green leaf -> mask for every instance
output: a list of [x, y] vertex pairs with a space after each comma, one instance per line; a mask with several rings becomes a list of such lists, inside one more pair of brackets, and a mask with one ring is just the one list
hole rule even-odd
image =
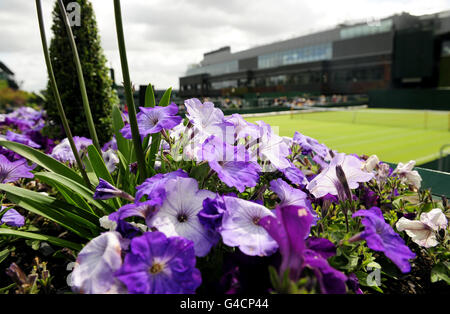
[[168, 106], [170, 102], [170, 100], [172, 88], [168, 88], [163, 95], [160, 100], [158, 105], [161, 106]]
[[8, 198], [19, 206], [29, 211], [53, 221], [65, 228], [84, 238], [90, 239], [92, 235], [96, 235], [101, 231], [98, 225], [98, 216], [88, 212], [69, 204], [55, 199], [49, 196], [43, 195], [37, 192], [32, 191], [6, 184], [0, 184], [0, 190], [6, 191]]
[[273, 266], [270, 265], [268, 269], [269, 269], [269, 275], [272, 286], [276, 292], [280, 290], [280, 280], [278, 276], [278, 274], [276, 270]]
[[46, 241], [55, 245], [68, 248], [79, 251], [83, 247], [80, 244], [65, 240], [56, 237], [40, 234], [15, 230], [7, 228], [0, 228], [0, 235], [5, 235], [14, 236], [31, 239], [35, 240]]
[[83, 178], [73, 170], [60, 162], [40, 151], [25, 145], [19, 143], [6, 141], [0, 141], [0, 146], [3, 146], [11, 150], [33, 162], [50, 171], [56, 173], [63, 175], [83, 185], [85, 184]]
[[[147, 86], [145, 96], [145, 107], [155, 107], [156, 101], [155, 102], [155, 97], [151, 83]], [[151, 135], [148, 135], [144, 138], [143, 143], [143, 149], [146, 150], [149, 144], [150, 136]]]
[[94, 192], [82, 185], [70, 179], [55, 173], [41, 172], [37, 172], [39, 173], [35, 173], [35, 177], [51, 185], [54, 183], [61, 184], [72, 190], [79, 195], [85, 198], [87, 201], [103, 211], [106, 215], [107, 214], [112, 212], [116, 210], [104, 202], [100, 200], [95, 200], [93, 197]]
[[91, 145], [87, 147], [87, 148], [89, 159], [91, 163], [93, 169], [99, 179], [101, 178], [107, 181], [112, 184], [114, 184], [114, 182], [109, 171], [108, 170], [104, 162], [102, 157], [94, 145]]
[[122, 117], [121, 112], [117, 105], [114, 105], [112, 114], [113, 126], [114, 133], [119, 151], [126, 157], [128, 162], [131, 152], [130, 141], [129, 141], [123, 137], [120, 131], [124, 126], [124, 123]]
[[9, 256], [10, 252], [10, 250], [9, 249], [5, 249], [5, 250], [0, 251], [0, 263], [1, 263]]
[[204, 163], [202, 164], [201, 164], [192, 168], [189, 174], [190, 177], [197, 179], [197, 180], [201, 184], [208, 174], [210, 170], [209, 164], [208, 163]]
[[70, 189], [61, 184], [54, 182], [52, 184], [54, 188], [56, 188], [63, 197], [68, 203], [81, 208], [90, 213], [93, 213], [93, 210], [91, 206], [86, 202], [84, 198], [81, 197]]
[[87, 156], [84, 156], [82, 161], [85, 166], [85, 170], [89, 180], [91, 184], [91, 186], [90, 188], [96, 187], [98, 185], [99, 181], [97, 176], [92, 166], [91, 162]]
[[154, 165], [156, 160], [156, 156], [159, 148], [161, 139], [161, 134], [159, 133], [157, 133], [152, 135], [152, 141], [151, 146], [149, 152], [147, 156], [148, 163], [148, 167], [151, 169], [152, 173], [155, 173], [154, 169]]
[[449, 285], [450, 285], [450, 274], [449, 263], [439, 263], [432, 268], [431, 273], [431, 282], [435, 282], [443, 280], [444, 281]]
[[146, 89], [145, 98], [145, 107], [154, 107], [156, 103], [155, 98], [154, 92], [152, 86], [151, 82], [147, 87]]

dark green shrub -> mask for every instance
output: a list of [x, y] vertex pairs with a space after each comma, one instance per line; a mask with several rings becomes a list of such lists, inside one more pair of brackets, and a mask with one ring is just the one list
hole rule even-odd
[[[112, 105], [119, 102], [115, 91], [112, 87], [112, 82], [100, 42], [100, 38], [98, 34], [97, 25], [92, 5], [88, 0], [64, 0], [65, 8], [69, 2], [77, 2], [80, 6], [80, 25], [72, 25], [72, 31], [75, 39], [82, 68], [91, 110], [100, 143], [108, 141], [112, 135]], [[61, 98], [73, 135], [90, 137], [84, 112], [77, 74], [69, 41], [57, 3], [55, 3], [53, 13], [52, 37], [49, 50], [54, 72]], [[46, 128], [46, 133], [55, 137], [65, 137], [61, 124], [52, 90], [49, 82], [45, 93], [46, 99], [45, 108], [48, 114], [49, 124]]]

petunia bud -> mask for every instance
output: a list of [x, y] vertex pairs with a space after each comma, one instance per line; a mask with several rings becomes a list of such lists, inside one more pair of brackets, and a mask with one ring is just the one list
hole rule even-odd
[[337, 187], [339, 197], [341, 201], [348, 200], [352, 200], [352, 194], [350, 189], [344, 172], [341, 166], [337, 164], [336, 169], [336, 174], [340, 184], [336, 184], [336, 189]]
[[104, 200], [117, 197], [121, 197], [130, 201], [134, 202], [134, 198], [132, 196], [125, 192], [115, 187], [108, 182], [101, 178], [99, 178], [99, 184], [96, 188], [93, 198], [97, 200]]

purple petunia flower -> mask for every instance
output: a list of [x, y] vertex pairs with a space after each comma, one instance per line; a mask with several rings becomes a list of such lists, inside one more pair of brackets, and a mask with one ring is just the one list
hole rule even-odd
[[363, 163], [356, 157], [342, 153], [338, 153], [331, 161], [329, 165], [320, 173], [307, 185], [307, 189], [317, 198], [323, 197], [327, 194], [338, 195], [342, 185], [336, 172], [336, 167], [340, 166], [344, 173], [350, 189], [354, 189], [358, 188], [360, 182], [368, 182], [374, 177], [374, 173], [368, 173], [362, 170]]
[[218, 234], [204, 227], [201, 223], [197, 215], [203, 208], [203, 201], [207, 198], [215, 198], [215, 193], [205, 190], [199, 190], [197, 179], [178, 177], [173, 180], [168, 180], [165, 184], [166, 198], [163, 204], [151, 219], [148, 224], [150, 228], [154, 227], [168, 236], [181, 236], [194, 242], [194, 246], [196, 255], [201, 257], [206, 256], [213, 245], [217, 243], [219, 239]]
[[[260, 136], [258, 139], [258, 144], [251, 146], [250, 149], [252, 149], [253, 153], [256, 154], [259, 159], [263, 161], [268, 162], [274, 167], [279, 170], [291, 167], [291, 163], [286, 157], [290, 155], [291, 151], [289, 147], [284, 138], [274, 133], [271, 127], [267, 124], [262, 121], [256, 121], [257, 124], [260, 130]], [[268, 169], [272, 171], [269, 167]]]
[[314, 273], [319, 282], [320, 287], [322, 293], [329, 294], [342, 294], [346, 293], [346, 285], [347, 277], [346, 275], [330, 266], [326, 259], [320, 256], [320, 254], [312, 250], [307, 249], [304, 253], [304, 262], [305, 266], [313, 270]]
[[122, 247], [126, 244], [118, 232], [104, 232], [99, 236], [91, 240], [80, 252], [77, 257], [77, 261], [71, 276], [71, 286], [73, 291], [85, 294], [126, 293], [126, 289], [121, 282], [114, 277], [114, 273], [122, 266], [122, 256], [121, 258]]
[[225, 121], [233, 124], [234, 126], [234, 133], [236, 139], [247, 138], [245, 137], [250, 137], [254, 139], [258, 138], [260, 134], [259, 128], [255, 124], [248, 122], [240, 115], [236, 113], [234, 114], [233, 114], [229, 117], [225, 118]]
[[41, 146], [33, 141], [27, 136], [23, 134], [18, 134], [8, 130], [6, 134], [6, 138], [7, 140], [23, 144], [29, 146], [33, 148], [40, 148]]
[[32, 165], [33, 166], [28, 166], [26, 159], [21, 159], [17, 161], [11, 162], [4, 156], [0, 154], [0, 183], [14, 182], [22, 178], [32, 178], [35, 176], [31, 172], [36, 166], [36, 164]]
[[390, 260], [396, 264], [403, 273], [409, 272], [411, 268], [410, 264], [408, 260], [414, 258], [416, 255], [405, 244], [404, 240], [394, 231], [390, 225], [386, 223], [379, 207], [373, 207], [368, 210], [360, 210], [353, 214], [352, 217], [363, 217], [362, 222], [366, 229], [361, 233], [353, 237], [351, 241], [359, 240], [363, 239], [367, 241], [367, 246], [373, 250], [383, 252]]
[[117, 141], [115, 137], [115, 135], [113, 135], [112, 139], [103, 145], [102, 150], [104, 152], [109, 151], [107, 150], [111, 149], [115, 151], [117, 151], [118, 150]]
[[112, 221], [119, 222], [119, 221], [129, 217], [141, 217], [145, 219], [147, 225], [149, 225], [152, 217], [156, 213], [157, 209], [154, 202], [150, 201], [143, 202], [139, 202], [127, 204], [123, 206], [117, 211], [109, 215], [109, 219]]
[[361, 290], [359, 285], [359, 281], [357, 277], [354, 273], [351, 273], [348, 277], [347, 284], [352, 291], [356, 294], [363, 294], [362, 290]]
[[[57, 145], [53, 149], [53, 150], [50, 156], [62, 162], [69, 162], [70, 165], [74, 164], [76, 160], [71, 148], [68, 138], [65, 138]], [[74, 136], [73, 139], [77, 150], [79, 154], [84, 153], [88, 146], [92, 145], [92, 140], [87, 138], [83, 137]]]
[[290, 162], [290, 166], [286, 168], [280, 170], [289, 181], [294, 184], [303, 186], [309, 183], [306, 177], [301, 170], [294, 165], [294, 164]]
[[[0, 225], [3, 224], [14, 227], [20, 227], [24, 226], [25, 222], [25, 218], [18, 212], [14, 209], [10, 208], [12, 209], [10, 209], [4, 213], [0, 220]], [[2, 211], [4, 209], [3, 205], [2, 207]]]
[[302, 269], [303, 253], [306, 248], [305, 239], [309, 234], [312, 221], [312, 217], [306, 208], [297, 206], [276, 207], [276, 215], [268, 216], [261, 219], [260, 224], [268, 233], [278, 243], [282, 257], [282, 262], [280, 268], [280, 273], [283, 274], [288, 268], [290, 271], [290, 277], [295, 280], [299, 278]]
[[122, 197], [132, 201], [135, 201], [128, 194], [121, 190], [115, 187], [111, 184], [105, 180], [101, 178], [99, 178], [99, 183], [96, 188], [93, 198], [97, 200], [104, 200], [117, 197]]
[[29, 131], [24, 131], [24, 135], [28, 136], [31, 140], [41, 146], [41, 150], [42, 148], [46, 154], [50, 154], [52, 152], [54, 145], [55, 147], [54, 141], [46, 136], [43, 135], [40, 131], [32, 130], [27, 130]]
[[283, 207], [292, 205], [295, 206], [300, 206], [308, 209], [313, 218], [315, 222], [318, 220], [318, 215], [312, 208], [311, 202], [308, 199], [306, 194], [302, 191], [291, 186], [287, 183], [281, 179], [279, 179], [270, 181], [270, 189], [277, 194], [281, 201], [279, 206]]
[[373, 191], [365, 186], [364, 185], [361, 189], [361, 194], [360, 199], [361, 203], [367, 208], [370, 208], [374, 206], [377, 206], [379, 198], [379, 196]]
[[218, 231], [218, 230], [222, 223], [223, 214], [226, 210], [225, 203], [222, 196], [218, 195], [214, 198], [206, 198], [203, 202], [203, 208], [198, 214], [199, 219], [203, 226], [211, 230]]
[[234, 197], [224, 196], [224, 200], [226, 209], [223, 214], [222, 223], [220, 231], [224, 244], [233, 247], [238, 247], [245, 254], [251, 256], [268, 256], [272, 254], [277, 250], [278, 246], [276, 242], [262, 226], [258, 223], [264, 216], [275, 216], [270, 210], [262, 205], [249, 201]]
[[232, 146], [223, 142], [218, 138], [214, 136], [210, 136], [204, 142], [198, 156], [199, 160], [206, 160], [211, 168], [216, 172], [220, 180], [230, 187], [236, 187], [239, 192], [243, 192], [246, 187], [255, 187], [259, 179], [260, 166], [255, 162], [251, 162], [249, 155], [242, 146]]
[[[177, 125], [182, 121], [181, 117], [176, 115], [178, 111], [178, 106], [174, 103], [169, 104], [171, 105], [166, 106], [144, 107], [140, 107], [140, 111], [137, 115], [137, 121], [140, 135], [144, 137], [148, 135], [160, 132], [164, 129], [168, 130], [171, 129]], [[125, 138], [130, 139], [132, 138], [131, 128], [128, 123], [121, 131], [121, 133]]]
[[181, 169], [177, 170], [172, 172], [162, 174], [160, 173], [153, 176], [147, 179], [140, 185], [135, 188], [137, 189], [136, 196], [136, 201], [141, 201], [142, 197], [147, 196], [148, 200], [152, 201], [154, 205], [162, 205], [166, 197], [166, 192], [165, 185], [168, 180], [175, 179], [178, 177], [182, 177], [187, 178], [188, 174]]
[[293, 142], [301, 146], [302, 152], [302, 154], [306, 155], [311, 153], [312, 152], [316, 153], [319, 157], [326, 158], [328, 150], [328, 149], [324, 144], [320, 144], [317, 140], [302, 134], [296, 131], [293, 137]]
[[[15, 161], [19, 160], [23, 158], [22, 156], [18, 154], [13, 151], [7, 149], [1, 146], [0, 147], [0, 155], [2, 155], [6, 157], [9, 161]], [[4, 140], [1, 137], [0, 135], [0, 140]]]
[[29, 107], [22, 106], [10, 113], [2, 116], [0, 119], [4, 124], [16, 126], [19, 130], [23, 132], [31, 130], [39, 131], [44, 127], [45, 123], [44, 118], [43, 120], [44, 111], [42, 110], [39, 111]]
[[192, 241], [179, 237], [166, 237], [162, 232], [146, 232], [142, 236], [132, 239], [130, 245], [130, 252], [126, 255], [122, 266], [114, 275], [127, 286], [128, 292], [134, 294], [193, 294], [201, 282], [201, 275], [199, 270], [195, 268], [196, 258], [194, 252], [194, 246]]
[[199, 99], [194, 98], [190, 99], [184, 101], [186, 107], [187, 113], [186, 115], [192, 124], [200, 133], [204, 133], [208, 135], [218, 134], [223, 131], [224, 119], [224, 114], [219, 108], [215, 108], [213, 103], [209, 102], [202, 103]]
[[261, 219], [260, 223], [277, 242], [279, 244], [282, 261], [280, 268], [281, 276], [289, 268], [289, 275], [292, 280], [298, 280], [302, 272], [305, 267], [312, 269], [319, 282], [322, 293], [346, 293], [346, 276], [329, 265], [327, 259], [335, 254], [335, 250], [334, 246], [329, 240], [325, 239], [311, 238], [305, 241], [305, 239], [309, 234], [312, 221], [312, 216], [306, 208], [297, 206], [276, 207], [276, 217], [268, 216]]

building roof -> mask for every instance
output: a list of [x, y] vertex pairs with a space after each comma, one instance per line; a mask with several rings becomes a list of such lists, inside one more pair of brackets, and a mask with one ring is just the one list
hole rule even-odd
[[[341, 39], [341, 30], [368, 23], [368, 21], [357, 21], [342, 23], [331, 29], [313, 33], [285, 40], [263, 45], [232, 53], [229, 46], [223, 47], [214, 51], [205, 53], [203, 59], [198, 66], [204, 66], [249, 58], [276, 52], [328, 43], [336, 41]], [[427, 15], [419, 16], [423, 19], [439, 19], [440, 21], [435, 30], [436, 34], [448, 32], [450, 28], [450, 10]], [[397, 28], [408, 28], [410, 25], [409, 20], [418, 18], [417, 16], [413, 16], [405, 12], [400, 13], [379, 20], [382, 21], [393, 19]]]

